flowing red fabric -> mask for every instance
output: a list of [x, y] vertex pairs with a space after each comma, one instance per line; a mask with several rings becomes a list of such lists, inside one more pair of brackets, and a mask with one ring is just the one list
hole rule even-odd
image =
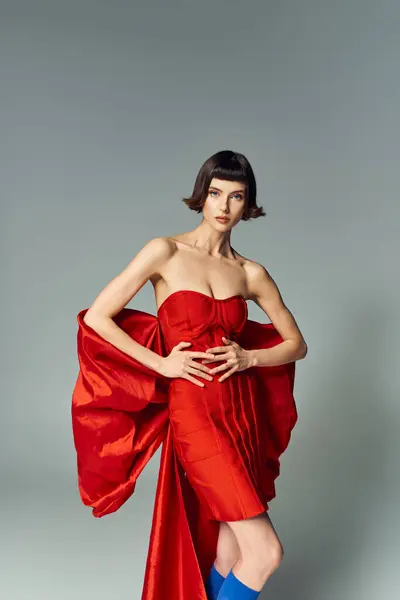
[[[94, 517], [102, 517], [117, 510], [133, 493], [140, 473], [162, 443], [160, 464], [142, 595], [140, 600], [207, 600], [204, 585], [215, 557], [219, 525], [218, 519], [233, 520], [268, 509], [267, 501], [275, 495], [274, 480], [279, 474], [279, 457], [288, 445], [292, 429], [298, 419], [293, 395], [295, 363], [272, 367], [254, 367], [247, 370], [256, 381], [258, 398], [268, 420], [264, 441], [260, 438], [257, 442], [268, 449], [262, 455], [263, 473], [261, 480], [246, 478], [243, 490], [237, 489], [243, 505], [230, 504], [230, 493], [210, 504], [196, 486], [191, 469], [204, 469], [205, 477], [212, 476], [213, 469], [223, 454], [220, 447], [209, 459], [190, 461], [184, 453], [185, 445], [179, 445], [170, 417], [172, 382], [185, 382], [192, 399], [205, 390], [184, 379], [167, 379], [116, 348], [83, 321], [87, 308], [77, 314], [78, 327], [77, 342], [79, 372], [72, 396], [71, 411], [74, 443], [77, 455], [78, 488], [83, 503], [91, 507]], [[175, 336], [182, 339], [182, 323], [177, 327], [176, 318], [182, 319], [182, 305], [175, 305], [177, 295], [162, 306], [158, 316], [139, 310], [125, 308], [113, 319], [131, 338], [162, 356], [166, 356], [176, 341]], [[273, 326], [248, 319], [247, 312], [236, 332], [226, 327], [225, 332], [245, 349], [269, 348], [283, 340]], [[214, 304], [219, 319], [224, 306], [224, 320], [229, 321], [228, 307], [232, 310], [234, 302]], [[193, 349], [205, 349], [198, 332], [191, 338], [199, 343]], [[216, 484], [209, 493], [221, 493]], [[192, 317], [190, 323], [192, 334], [196, 327]], [[200, 428], [196, 433], [208, 434], [207, 430]], [[238, 487], [241, 479], [232, 477]], [[225, 407], [224, 420], [229, 413]], [[199, 303], [204, 299], [199, 295]]]

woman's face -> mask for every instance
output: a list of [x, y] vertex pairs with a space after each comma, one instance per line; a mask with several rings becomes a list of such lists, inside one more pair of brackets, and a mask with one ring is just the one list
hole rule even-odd
[[[246, 202], [246, 183], [225, 180], [213, 178], [210, 183], [207, 197], [204, 203], [202, 212], [205, 219], [215, 228], [222, 231], [231, 229], [234, 225], [240, 221], [244, 211]], [[216, 217], [225, 217], [226, 221], [220, 220]]]

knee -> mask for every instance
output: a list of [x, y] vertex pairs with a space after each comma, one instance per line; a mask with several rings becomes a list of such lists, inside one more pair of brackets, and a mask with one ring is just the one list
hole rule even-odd
[[269, 563], [271, 567], [275, 570], [279, 567], [283, 558], [284, 552], [283, 547], [279, 541], [275, 542], [272, 547], [273, 548], [269, 548], [268, 552], [269, 558]]
[[262, 544], [257, 548], [252, 551], [249, 557], [254, 568], [261, 576], [268, 577], [280, 566], [284, 553], [281, 543], [278, 540], [274, 542], [269, 541], [267, 544]]

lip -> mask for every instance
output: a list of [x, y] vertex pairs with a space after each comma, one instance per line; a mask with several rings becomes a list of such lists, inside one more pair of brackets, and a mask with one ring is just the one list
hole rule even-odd
[[218, 221], [223, 222], [225, 223], [229, 221], [231, 219], [224, 217], [216, 217], [216, 218]]

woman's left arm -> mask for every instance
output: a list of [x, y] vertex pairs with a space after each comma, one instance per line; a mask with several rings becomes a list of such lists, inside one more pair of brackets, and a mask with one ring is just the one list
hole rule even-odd
[[283, 339], [282, 342], [270, 348], [248, 350], [251, 366], [277, 366], [305, 358], [308, 348], [303, 336], [292, 314], [285, 304], [274, 280], [265, 268], [257, 263], [252, 263], [248, 270], [248, 280], [250, 297], [267, 315], [276, 329]]

